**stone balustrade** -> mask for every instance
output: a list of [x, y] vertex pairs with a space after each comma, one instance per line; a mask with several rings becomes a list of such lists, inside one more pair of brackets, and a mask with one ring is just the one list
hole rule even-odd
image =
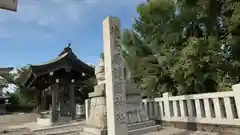
[[236, 84], [238, 85], [233, 85], [233, 91], [223, 92], [219, 92], [202, 94], [188, 95], [175, 96], [171, 96], [171, 93], [164, 93], [162, 97], [151, 99], [143, 99], [143, 106], [147, 113], [150, 119], [167, 121], [170, 122], [181, 122], [196, 123], [205, 124], [240, 125], [240, 84]]
[[84, 116], [86, 111], [85, 110], [85, 105], [81, 105], [77, 104], [76, 107], [76, 114], [80, 116]]
[[[149, 119], [154, 120], [161, 120], [171, 122], [188, 122], [192, 123], [211, 124], [234, 125], [240, 125], [240, 84], [238, 84], [233, 86], [233, 91], [221, 92], [210, 93], [202, 94], [187, 95], [175, 96], [171, 96], [171, 93], [164, 93], [162, 97], [151, 99], [143, 99], [141, 105], [141, 109], [145, 109], [145, 112]], [[85, 109], [86, 113], [89, 113], [89, 102], [86, 102]], [[86, 119], [89, 117], [86, 115]]]

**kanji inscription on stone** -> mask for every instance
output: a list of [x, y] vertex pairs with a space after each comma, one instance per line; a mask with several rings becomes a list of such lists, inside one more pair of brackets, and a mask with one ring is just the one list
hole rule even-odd
[[127, 135], [128, 133], [127, 125], [126, 108], [126, 98], [124, 74], [124, 66], [123, 66], [121, 57], [120, 52], [120, 47], [119, 43], [120, 35], [120, 21], [118, 18], [112, 17], [107, 17], [104, 21], [103, 26], [104, 48], [105, 71], [106, 85], [106, 93], [107, 113], [108, 135]]

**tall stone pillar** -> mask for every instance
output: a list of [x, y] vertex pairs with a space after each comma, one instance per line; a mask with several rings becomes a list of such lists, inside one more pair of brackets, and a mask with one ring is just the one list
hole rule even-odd
[[69, 92], [70, 98], [70, 102], [71, 112], [72, 120], [76, 120], [76, 109], [75, 94], [74, 85], [73, 84], [69, 84], [69, 90], [70, 94]]
[[[90, 133], [96, 135], [106, 135], [106, 127], [108, 135], [113, 135], [142, 134], [153, 131], [152, 132], [156, 131], [158, 127], [153, 125], [155, 125], [155, 121], [148, 121], [148, 117], [141, 107], [142, 100], [141, 102], [140, 90], [137, 85], [132, 82], [130, 78], [125, 77], [124, 70], [126, 66], [120, 55], [120, 46], [117, 42], [120, 36], [120, 22], [118, 18], [111, 17], [107, 17], [104, 21], [103, 28], [104, 36], [104, 59], [105, 60], [101, 59], [100, 64], [95, 68], [95, 72], [98, 83], [95, 87], [93, 92], [89, 94], [90, 100], [90, 112], [86, 122], [88, 126], [84, 128], [83, 132]], [[146, 128], [146, 130], [142, 130], [142, 128]]]
[[106, 86], [106, 95], [107, 113], [107, 117], [108, 135], [126, 135], [128, 134], [128, 130], [126, 112], [126, 95], [125, 90], [124, 69], [120, 53], [120, 46], [118, 42], [120, 37], [120, 21], [118, 18], [112, 17], [108, 17], [104, 20], [103, 27], [104, 49], [105, 72]]

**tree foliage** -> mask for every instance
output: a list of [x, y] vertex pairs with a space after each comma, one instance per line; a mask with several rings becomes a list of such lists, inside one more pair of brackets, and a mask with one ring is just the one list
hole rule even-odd
[[132, 30], [125, 30], [122, 35], [121, 42], [123, 55], [130, 68], [133, 79], [153, 97], [167, 91], [173, 92], [175, 95], [180, 94], [188, 94], [210, 92], [226, 90], [230, 90], [232, 85], [239, 82], [240, 61], [240, 56], [238, 52], [240, 51], [240, 2], [233, 0], [181, 0], [177, 1], [169, 0], [153, 0], [149, 2], [140, 4], [137, 8], [138, 16], [136, 19]]
[[[17, 104], [37, 104], [38, 100], [37, 99], [38, 94], [39, 96], [39, 91], [33, 88], [30, 89], [25, 87], [24, 85], [24, 81], [25, 82], [29, 72], [29, 69], [27, 65], [26, 67], [23, 67], [18, 69], [17, 68], [15, 73], [10, 73], [3, 76], [3, 77], [9, 85], [10, 84], [15, 85], [15, 89], [13, 93], [8, 93], [8, 95], [14, 98], [14, 104], [16, 100], [19, 103]], [[19, 98], [16, 98], [17, 96]]]
[[8, 103], [12, 105], [19, 105], [19, 94], [17, 92], [9, 93], [11, 92], [6, 92], [6, 96], [8, 96]]

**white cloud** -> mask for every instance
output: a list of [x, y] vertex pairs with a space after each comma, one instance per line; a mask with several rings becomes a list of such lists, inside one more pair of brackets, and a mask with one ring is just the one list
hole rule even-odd
[[[19, 0], [18, 8], [17, 12], [9, 12], [4, 11], [4, 10], [0, 12], [0, 39], [18, 38], [19, 39], [29, 39], [29, 35], [33, 39], [39, 38], [41, 39], [52, 38], [60, 32], [63, 33], [67, 29], [74, 28], [74, 26], [83, 26], [95, 20], [96, 17], [103, 16], [112, 15], [111, 13], [117, 10], [126, 10], [123, 8], [134, 8], [138, 4], [140, 0]], [[21, 25], [28, 25], [29, 23], [29, 28], [22, 30], [22, 29], [17, 30], [14, 28], [10, 28], [13, 26], [19, 28], [21, 28]], [[42, 29], [45, 29], [51, 28], [47, 32]], [[34, 33], [34, 36], [31, 34]], [[3, 29], [1, 28], [6, 27]]]
[[3, 91], [4, 93], [9, 92], [14, 92], [16, 89], [17, 88], [16, 85], [12, 84], [8, 84], [8, 87], [6, 88], [7, 87], [3, 88]]
[[[14, 92], [17, 88], [17, 86], [13, 84], [8, 84], [8, 87], [4, 87], [3, 90], [4, 93], [9, 92]], [[8, 73], [12, 74], [13, 74], [13, 75], [18, 73], [18, 70], [19, 69], [15, 68]], [[20, 75], [16, 75], [14, 79], [18, 78], [19, 76]], [[1, 75], [0, 77], [1, 79]]]
[[21, 21], [23, 22], [27, 22], [34, 23], [38, 25], [43, 26], [53, 25], [56, 23], [63, 22], [63, 18], [64, 19], [68, 20], [70, 18], [61, 13], [61, 11], [63, 7], [59, 6], [52, 5], [52, 7], [51, 8], [48, 4], [45, 8], [45, 3], [42, 3], [36, 2], [34, 3], [23, 5], [19, 5], [19, 9], [17, 13], [16, 14], [16, 19]]
[[103, 12], [107, 10], [110, 11], [117, 7], [137, 5], [140, 2], [137, 0], [119, 0], [121, 1], [114, 0], [43, 0], [39, 1], [27, 0], [23, 0], [26, 2], [20, 2], [18, 8], [19, 6], [18, 11], [15, 16], [20, 20], [24, 22], [31, 22], [36, 23], [39, 25], [47, 26], [48, 25], [55, 25], [56, 23], [60, 24], [65, 23], [75, 23], [80, 21], [84, 21], [89, 16], [89, 12], [94, 13], [97, 15], [99, 12]]
[[96, 15], [102, 12], [114, 10], [116, 7], [129, 6], [136, 6], [139, 2], [141, 0], [20, 0], [18, 6], [18, 10], [15, 14], [15, 12], [0, 12], [0, 22], [7, 21], [19, 21], [25, 23], [33, 23], [42, 26], [61, 24], [68, 23], [66, 24], [73, 23], [78, 23], [82, 21], [86, 21], [86, 19], [89, 15], [90, 12]]
[[80, 13], [83, 7], [85, 6], [78, 6], [75, 1], [76, 0], [63, 1], [65, 0], [43, 0], [39, 1], [33, 0], [21, 0], [23, 1], [19, 1], [18, 10], [18, 11], [13, 13], [11, 12], [0, 12], [0, 22], [17, 21], [19, 21], [25, 23], [33, 23], [42, 26], [54, 25], [57, 23], [61, 24], [62, 23], [66, 23], [78, 21], [79, 16], [81, 15]]

